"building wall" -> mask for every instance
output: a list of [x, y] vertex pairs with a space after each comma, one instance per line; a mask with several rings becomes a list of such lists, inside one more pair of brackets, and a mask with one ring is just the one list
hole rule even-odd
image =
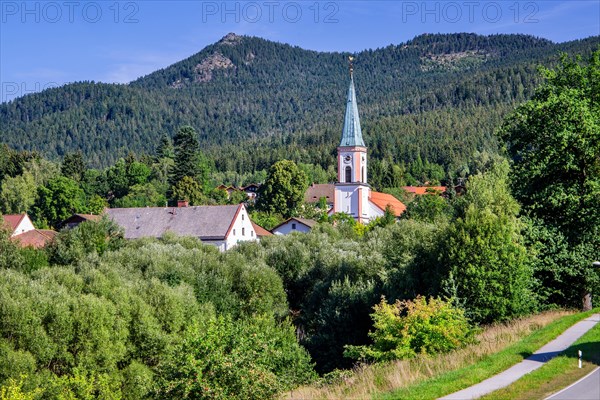
[[311, 228], [301, 223], [294, 220], [291, 220], [273, 230], [273, 234], [278, 235], [286, 235], [295, 232], [305, 233], [310, 232]]
[[371, 218], [371, 210], [369, 206], [369, 198], [370, 188], [365, 185], [337, 185], [335, 191], [335, 212], [340, 212], [349, 214], [358, 221], [364, 223], [368, 222]]
[[244, 206], [241, 206], [240, 212], [238, 213], [231, 229], [227, 238], [225, 242], [225, 251], [233, 247], [238, 243], [244, 241], [254, 241], [258, 239], [247, 212]]
[[35, 229], [30, 219], [26, 214], [25, 216], [17, 226], [11, 236], [15, 236]]
[[381, 217], [385, 215], [385, 212], [383, 211], [378, 207], [369, 201], [369, 211], [371, 219], [371, 220], [377, 218], [377, 217]]

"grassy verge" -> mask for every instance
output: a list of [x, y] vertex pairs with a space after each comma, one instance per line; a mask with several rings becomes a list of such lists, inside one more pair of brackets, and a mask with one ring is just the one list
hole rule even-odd
[[414, 359], [358, 367], [341, 382], [327, 385], [303, 387], [286, 394], [285, 399], [338, 399], [342, 398], [363, 399], [374, 397], [392, 399], [416, 398], [414, 399], [435, 398], [469, 386], [499, 372], [517, 362], [560, 334], [567, 328], [589, 314], [574, 314], [561, 311], [553, 311], [513, 321], [507, 324], [488, 327], [478, 336], [478, 343], [456, 351], [431, 357], [418, 357]]
[[379, 397], [385, 399], [435, 399], [473, 385], [501, 372], [526, 358], [542, 346], [555, 338], [575, 323], [591, 315], [591, 312], [581, 313], [565, 316], [536, 331], [522, 340], [507, 347], [503, 350], [484, 357], [479, 361], [469, 366], [445, 373], [415, 385], [410, 386]]
[[[537, 370], [529, 374], [507, 387], [492, 393], [481, 398], [487, 400], [512, 399], [520, 400], [543, 399], [585, 376], [600, 364], [600, 324], [598, 324], [579, 339], [563, 354], [550, 361]], [[578, 350], [583, 351], [583, 364], [581, 369], [578, 368]]]

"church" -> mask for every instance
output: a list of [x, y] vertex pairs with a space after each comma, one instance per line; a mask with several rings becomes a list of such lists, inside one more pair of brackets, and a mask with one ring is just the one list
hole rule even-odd
[[[368, 183], [367, 163], [368, 159], [367, 148], [363, 139], [353, 77], [353, 71], [352, 64], [350, 64], [350, 83], [347, 96], [346, 109], [340, 144], [337, 148], [337, 181], [333, 186], [332, 212], [337, 213], [345, 213], [350, 215], [358, 222], [365, 224], [384, 214], [387, 207], [398, 217], [406, 210], [406, 206], [392, 195], [373, 191]], [[310, 193], [307, 193], [307, 198], [311, 197]]]

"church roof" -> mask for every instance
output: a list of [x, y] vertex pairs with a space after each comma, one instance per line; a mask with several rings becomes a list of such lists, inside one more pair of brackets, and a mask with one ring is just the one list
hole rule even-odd
[[351, 77], [350, 85], [348, 91], [346, 110], [340, 147], [365, 146], [362, 135], [357, 103], [356, 98], [353, 78]]
[[383, 211], [385, 211], [386, 207], [389, 206], [396, 217], [398, 217], [406, 210], [406, 206], [400, 201], [390, 194], [372, 191], [369, 198], [370, 202], [375, 205]]

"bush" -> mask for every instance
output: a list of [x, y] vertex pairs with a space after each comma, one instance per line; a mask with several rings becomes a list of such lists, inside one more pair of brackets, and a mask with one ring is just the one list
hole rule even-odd
[[346, 346], [345, 356], [360, 360], [385, 361], [415, 357], [418, 354], [433, 354], [451, 351], [473, 341], [474, 331], [470, 326], [462, 310], [443, 300], [432, 298], [427, 301], [424, 297], [418, 296], [415, 300], [399, 301], [390, 305], [382, 298], [381, 302], [374, 307], [375, 312], [371, 315], [374, 322], [375, 331], [368, 333], [373, 340], [373, 344], [369, 346]]

